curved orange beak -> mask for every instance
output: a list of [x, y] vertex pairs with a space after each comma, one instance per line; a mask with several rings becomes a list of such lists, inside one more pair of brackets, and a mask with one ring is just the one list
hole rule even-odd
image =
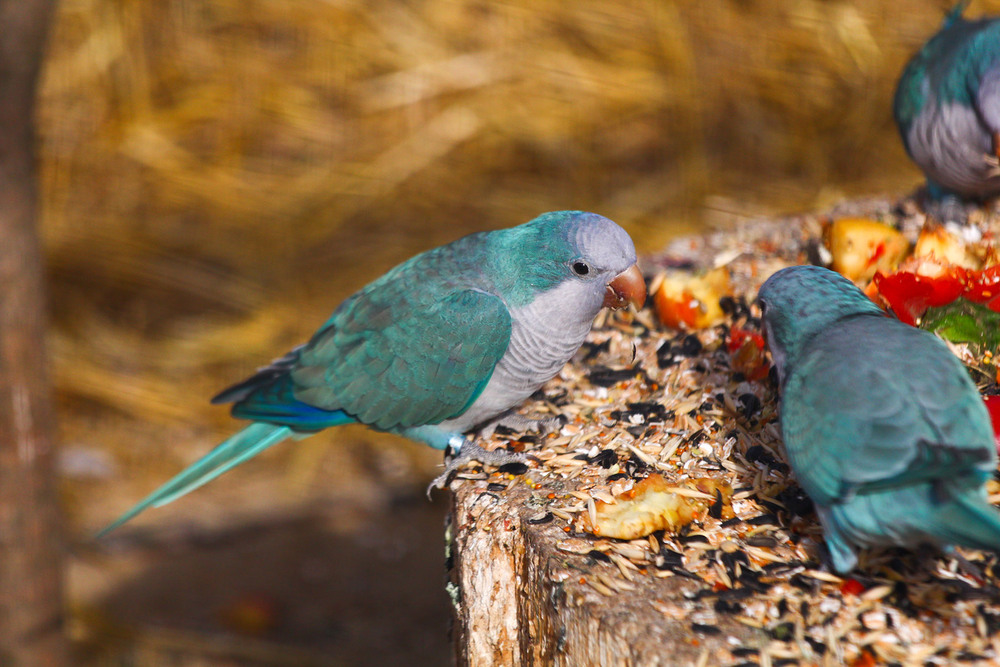
[[632, 265], [629, 269], [616, 276], [607, 287], [604, 299], [603, 306], [618, 309], [625, 307], [631, 302], [638, 309], [644, 305], [646, 297], [646, 285], [641, 273], [636, 265]]

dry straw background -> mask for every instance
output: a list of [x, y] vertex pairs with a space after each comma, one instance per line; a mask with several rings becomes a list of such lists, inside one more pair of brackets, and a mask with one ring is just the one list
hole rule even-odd
[[[348, 293], [415, 252], [475, 230], [519, 224], [548, 209], [593, 209], [626, 225], [644, 253], [654, 252], [671, 236], [755, 214], [823, 207], [850, 195], [910, 191], [921, 179], [902, 150], [889, 113], [895, 81], [906, 58], [935, 30], [948, 6], [939, 0], [671, 0], [486, 2], [469, 0], [62, 0], [52, 35], [39, 108], [44, 239], [48, 253], [54, 378], [60, 412], [62, 490], [72, 557], [68, 576], [73, 635], [93, 664], [364, 664], [385, 664], [398, 631], [365, 635], [385, 614], [377, 608], [363, 630], [349, 621], [358, 607], [324, 611], [306, 633], [297, 610], [319, 596], [306, 585], [303, 601], [251, 567], [266, 560], [271, 571], [301, 566], [260, 556], [302, 550], [301, 535], [267, 546], [239, 534], [225, 555], [206, 549], [204, 539], [245, 525], [272, 526], [311, 511], [335, 545], [320, 553], [344, 566], [359, 534], [382, 551], [403, 514], [405, 527], [425, 526], [426, 545], [400, 551], [407, 568], [427, 560], [428, 616], [437, 619], [400, 647], [439, 665], [448, 654], [440, 580], [440, 506], [417, 500], [440, 454], [362, 429], [346, 428], [272, 451], [181, 502], [143, 517], [103, 546], [93, 544], [90, 534], [235, 427], [223, 409], [206, 404], [211, 394], [305, 338]], [[233, 619], [254, 591], [221, 587], [210, 599], [180, 593], [224, 576], [266, 588], [262, 626]], [[383, 645], [384, 655], [343, 653], [345, 644]], [[969, 14], [1000, 13], [1000, 2], [974, 2]], [[373, 575], [362, 557], [349, 580]]]

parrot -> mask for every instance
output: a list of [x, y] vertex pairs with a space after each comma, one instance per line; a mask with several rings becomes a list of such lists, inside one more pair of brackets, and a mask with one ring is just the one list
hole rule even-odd
[[608, 218], [584, 211], [555, 211], [508, 229], [474, 233], [408, 259], [345, 299], [312, 338], [211, 399], [213, 403], [232, 403], [232, 415], [251, 423], [175, 476], [99, 533], [103, 536], [150, 507], [168, 504], [285, 439], [305, 437], [332, 426], [358, 422], [379, 431], [396, 434], [456, 455], [436, 485], [454, 469], [471, 460], [498, 465], [521, 457], [502, 450], [487, 452], [468, 435], [473, 429], [498, 423], [523, 429], [547, 422], [512, 414], [513, 409], [555, 376], [580, 348], [601, 308], [643, 307], [647, 286], [637, 265], [636, 250], [628, 232]]
[[947, 222], [953, 220], [965, 223], [964, 202], [976, 202], [1000, 193], [1000, 18], [996, 17], [970, 21], [963, 18], [966, 1], [958, 3], [946, 18], [942, 27], [912, 58], [903, 70], [894, 97], [893, 114], [907, 152], [927, 176], [928, 211]]
[[985, 486], [998, 465], [990, 417], [979, 393], [960, 360], [932, 333], [910, 326], [884, 312], [850, 281], [834, 271], [819, 266], [794, 266], [779, 270], [766, 280], [757, 293], [763, 330], [777, 373], [780, 396], [780, 429], [790, 468], [816, 508], [833, 568], [843, 575], [858, 565], [858, 549], [885, 546], [919, 547], [930, 544], [952, 554], [954, 545], [994, 551], [1000, 550], [1000, 514], [988, 503]]

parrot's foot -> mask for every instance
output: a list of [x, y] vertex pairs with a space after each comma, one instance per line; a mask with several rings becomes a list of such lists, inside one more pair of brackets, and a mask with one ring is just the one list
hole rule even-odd
[[929, 217], [944, 223], [952, 222], [961, 225], [967, 225], [970, 213], [978, 206], [973, 202], [967, 202], [957, 195], [934, 184], [928, 183], [922, 204], [925, 214]]
[[452, 474], [468, 463], [473, 461], [497, 467], [516, 463], [524, 465], [532, 457], [523, 453], [516, 453], [503, 449], [487, 450], [471, 440], [466, 440], [461, 446], [456, 456], [448, 462], [443, 473], [436, 477], [427, 488], [427, 493], [429, 498], [432, 488], [444, 489]]
[[954, 546], [949, 545], [941, 549], [945, 556], [954, 559], [957, 563], [959, 568], [963, 573], [980, 582], [985, 581], [985, 576], [983, 570], [978, 566], [963, 556]]
[[485, 423], [479, 431], [480, 437], [487, 438], [492, 436], [499, 426], [517, 433], [532, 432], [546, 434], [560, 429], [566, 422], [566, 418], [562, 415], [540, 418], [530, 418], [514, 412], [506, 412], [493, 420]]

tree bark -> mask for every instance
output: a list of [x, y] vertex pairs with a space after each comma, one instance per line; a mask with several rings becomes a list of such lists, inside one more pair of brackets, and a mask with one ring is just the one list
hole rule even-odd
[[42, 266], [36, 223], [38, 213], [33, 115], [36, 90], [46, 33], [53, 7], [52, 0], [0, 0], [0, 664], [25, 667], [65, 664], [59, 526], [52, 465], [53, 419], [44, 346], [45, 328]]
[[640, 577], [633, 590], [606, 597], [588, 585], [598, 567], [586, 556], [568, 554], [557, 547], [567, 534], [554, 523], [533, 525], [529, 519], [538, 513], [528, 488], [522, 484], [500, 495], [490, 492], [486, 481], [453, 483], [449, 522], [450, 592], [452, 596], [456, 661], [460, 667], [496, 666], [513, 667], [585, 666], [618, 667], [657, 667], [718, 664], [727, 655], [727, 637], [735, 637], [750, 644], [758, 640], [759, 632], [726, 618], [719, 623], [720, 634], [693, 641], [690, 621], [665, 618], [655, 605], [667, 605], [679, 608], [698, 586], [683, 578], [659, 579], [649, 576]]

